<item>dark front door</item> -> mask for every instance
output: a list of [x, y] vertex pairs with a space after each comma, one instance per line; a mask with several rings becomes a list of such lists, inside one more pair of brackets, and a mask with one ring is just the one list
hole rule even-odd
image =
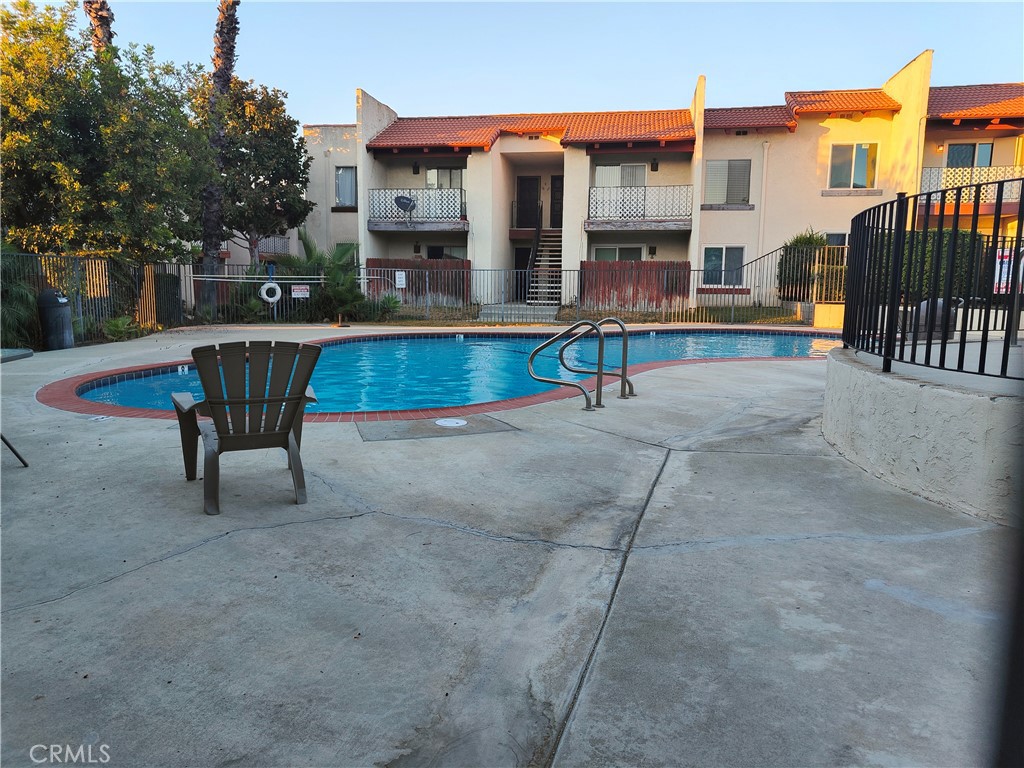
[[558, 176], [552, 176], [551, 181], [550, 227], [553, 229], [562, 229], [562, 227], [564, 176]]
[[540, 178], [535, 176], [517, 176], [516, 216], [515, 228], [534, 229], [538, 223], [538, 207], [540, 199]]

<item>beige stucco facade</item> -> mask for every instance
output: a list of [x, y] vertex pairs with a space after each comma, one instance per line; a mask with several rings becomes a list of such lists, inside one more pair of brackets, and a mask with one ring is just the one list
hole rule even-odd
[[[595, 249], [618, 246], [645, 260], [690, 261], [697, 270], [703, 267], [704, 249], [711, 246], [742, 247], [744, 264], [774, 251], [795, 235], [810, 229], [842, 239], [855, 215], [902, 192], [918, 193], [925, 170], [944, 166], [949, 143], [991, 141], [992, 165], [1016, 167], [1024, 163], [1024, 140], [1019, 129], [980, 131], [928, 120], [932, 51], [924, 51], [877, 88], [867, 90], [890, 98], [889, 107], [835, 110], [794, 109], [791, 123], [741, 129], [706, 128], [706, 84], [703, 76], [697, 80], [689, 106], [696, 138], [685, 151], [628, 148], [614, 150], [564, 143], [558, 131], [502, 133], [485, 147], [450, 148], [439, 152], [402, 148], [367, 151], [367, 144], [398, 119], [398, 112], [361, 90], [356, 92], [357, 124], [304, 127], [313, 162], [308, 196], [317, 205], [305, 226], [321, 245], [358, 240], [362, 260], [381, 258], [423, 258], [443, 246], [469, 258], [475, 270], [515, 268], [516, 250], [532, 245], [532, 232], [516, 226], [515, 209], [519, 178], [536, 177], [544, 212], [542, 228], [560, 233], [562, 269], [572, 269], [595, 257]], [[646, 220], [641, 222], [596, 220], [591, 199], [601, 165], [643, 166], [642, 183], [650, 195], [660, 187], [687, 188], [692, 194], [692, 211], [685, 221]], [[388, 200], [405, 190], [425, 190], [430, 168], [459, 168], [463, 196], [463, 219], [446, 228], [374, 222], [371, 217], [370, 191]], [[748, 203], [726, 205], [706, 200], [705, 180], [709, 161], [748, 160], [750, 165]], [[835, 146], [871, 147], [875, 173], [866, 188], [829, 188]], [[358, 168], [358, 211], [331, 210], [334, 197], [334, 169], [344, 164]], [[561, 226], [551, 220], [557, 177], [562, 179]]]

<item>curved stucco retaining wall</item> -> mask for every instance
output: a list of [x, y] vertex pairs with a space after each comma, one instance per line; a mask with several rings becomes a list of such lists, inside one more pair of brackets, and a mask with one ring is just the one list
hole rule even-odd
[[958, 386], [935, 383], [905, 375], [882, 372], [877, 365], [860, 358], [854, 350], [835, 349], [828, 356], [823, 425], [824, 438], [853, 463], [900, 488], [979, 517], [1005, 524], [1021, 525], [1021, 474], [1024, 451], [1024, 397], [989, 393]]

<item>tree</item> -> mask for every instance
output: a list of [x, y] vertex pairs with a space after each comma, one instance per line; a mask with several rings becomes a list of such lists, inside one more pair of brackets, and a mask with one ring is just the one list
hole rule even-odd
[[4, 181], [2, 214], [6, 237], [18, 248], [35, 252], [100, 252], [133, 263], [184, 256], [190, 252], [188, 242], [198, 236], [195, 200], [205, 178], [205, 138], [192, 119], [188, 92], [196, 76], [195, 70], [156, 63], [152, 48], [128, 47], [121, 57], [111, 44], [90, 56], [87, 32], [75, 29], [73, 0], [59, 8], [39, 7], [23, 0], [0, 9], [4, 41], [0, 51], [0, 88], [5, 96], [0, 106], [4, 131], [0, 161]]
[[[226, 166], [224, 150], [226, 134], [224, 112], [232, 80], [236, 55], [236, 40], [239, 29], [237, 10], [240, 0], [219, 0], [218, 15], [214, 37], [213, 69], [206, 113], [209, 130], [209, 146], [214, 158], [215, 176], [205, 184], [202, 199], [202, 227], [203, 271], [207, 274], [214, 274], [217, 269], [221, 243], [224, 236], [223, 205], [223, 186], [221, 177]], [[213, 284], [207, 281], [204, 292], [205, 303], [212, 309], [215, 297]]]
[[90, 22], [92, 33], [91, 41], [94, 52], [100, 54], [112, 45], [114, 34], [112, 30], [112, 24], [115, 16], [106, 0], [83, 0], [83, 8]]
[[298, 122], [287, 114], [284, 101], [286, 94], [281, 91], [234, 78], [225, 107], [224, 170], [225, 228], [243, 235], [253, 264], [259, 261], [259, 242], [265, 236], [284, 233], [287, 229], [300, 227], [314, 206], [303, 196], [309, 181], [310, 158], [298, 130]]
[[39, 10], [27, 0], [1, 7], [2, 41], [0, 45], [0, 121], [3, 127], [0, 161], [4, 187], [0, 207], [6, 237], [17, 248], [40, 252], [59, 251], [80, 241], [87, 223], [88, 187], [99, 140], [92, 117], [94, 87], [85, 39], [72, 34], [75, 8], [71, 0], [59, 8], [47, 7]]

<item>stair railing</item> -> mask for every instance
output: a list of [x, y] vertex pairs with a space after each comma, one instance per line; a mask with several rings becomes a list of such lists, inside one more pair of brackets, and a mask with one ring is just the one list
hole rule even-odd
[[[620, 378], [620, 399], [636, 396], [632, 382], [628, 379], [628, 331], [625, 325], [619, 318], [609, 317], [595, 323], [589, 320], [580, 320], [539, 345], [528, 358], [528, 371], [530, 376], [536, 380], [561, 386], [570, 386], [579, 389], [586, 399], [586, 405], [583, 410], [589, 411], [604, 407], [601, 401], [603, 385], [603, 378], [606, 373]], [[570, 372], [596, 376], [596, 388], [593, 401], [585, 387], [579, 383], [539, 376], [534, 370], [533, 362], [540, 352], [565, 338], [558, 350], [559, 365]], [[597, 370], [577, 368], [568, 364], [564, 359], [565, 350], [591, 333], [596, 333], [598, 338]], [[621, 367], [618, 372], [604, 370], [604, 349], [605, 335], [601, 327], [608, 324], [617, 324], [622, 331], [622, 354]]]
[[528, 266], [528, 270], [532, 271], [535, 267], [538, 254], [542, 229], [543, 215], [543, 202], [539, 200], [537, 208], [537, 215], [533, 241]]
[[[562, 366], [567, 370], [574, 373], [608, 375], [620, 377], [620, 394], [617, 399], [627, 399], [632, 396], [636, 396], [633, 384], [628, 377], [628, 331], [623, 321], [615, 317], [607, 317], [595, 323], [598, 327], [610, 324], [617, 324], [621, 330], [622, 347], [621, 366], [618, 372], [612, 370], [606, 371], [597, 371], [572, 367], [564, 360], [564, 350], [577, 339], [568, 342], [559, 349], [559, 359]], [[598, 368], [602, 368], [602, 357], [599, 350]], [[582, 332], [577, 338], [587, 335], [591, 332], [587, 330]]]

